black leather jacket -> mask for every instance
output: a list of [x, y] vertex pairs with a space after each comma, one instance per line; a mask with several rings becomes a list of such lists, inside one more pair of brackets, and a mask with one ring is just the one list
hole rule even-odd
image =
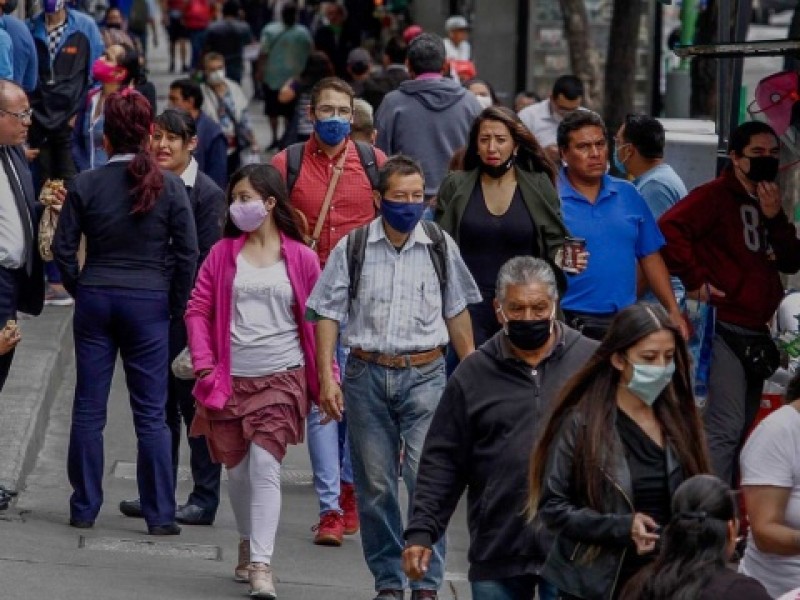
[[[577, 416], [569, 415], [550, 448], [538, 511], [540, 517], [556, 536], [542, 571], [541, 576], [563, 592], [588, 600], [608, 600], [614, 595], [623, 561], [629, 549], [634, 510], [631, 476], [615, 426], [609, 436], [610, 467], [604, 473], [607, 483], [606, 504], [602, 512], [586, 507], [573, 483], [573, 458], [577, 433], [583, 425]], [[684, 479], [683, 471], [672, 449], [667, 443], [666, 460], [670, 497]], [[616, 417], [616, 410], [612, 418], [612, 424]]]

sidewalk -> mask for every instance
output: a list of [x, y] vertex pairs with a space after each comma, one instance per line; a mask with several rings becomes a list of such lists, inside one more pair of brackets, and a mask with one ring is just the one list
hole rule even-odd
[[[105, 439], [105, 503], [94, 528], [80, 531], [67, 526], [69, 489], [65, 461], [75, 377], [71, 332], [72, 308], [47, 307], [42, 316], [21, 321], [23, 336], [6, 387], [0, 395], [0, 484], [20, 490], [20, 496], [8, 511], [0, 512], [0, 595], [4, 600], [21, 600], [39, 596], [59, 600], [121, 600], [159, 598], [174, 600], [235, 597], [245, 595], [247, 586], [232, 581], [238, 537], [227, 496], [227, 483], [223, 483], [222, 502], [214, 527], [184, 527], [181, 536], [162, 538], [147, 537], [143, 521], [123, 517], [117, 510], [118, 501], [136, 497], [135, 467], [136, 445], [123, 374], [118, 364], [110, 399]], [[372, 579], [362, 557], [359, 535], [347, 538], [341, 548], [314, 547], [310, 528], [317, 520], [318, 508], [306, 446], [292, 447], [283, 464], [283, 508], [273, 564], [280, 600], [368, 600], [374, 596]], [[448, 574], [440, 594], [441, 600], [470, 599], [465, 579], [467, 538], [463, 505], [454, 517], [448, 540]], [[169, 81], [182, 76], [166, 74], [167, 58], [163, 35], [151, 58], [151, 78], [158, 90], [158, 111], [165, 109]], [[259, 102], [251, 112], [262, 148], [270, 141]], [[181, 467], [177, 500], [183, 502], [190, 488], [188, 468]], [[188, 456], [182, 456], [181, 465], [188, 465]]]

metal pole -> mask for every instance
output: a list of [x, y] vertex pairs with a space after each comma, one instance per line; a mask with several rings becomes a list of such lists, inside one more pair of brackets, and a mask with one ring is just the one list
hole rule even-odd
[[[724, 149], [727, 140], [729, 120], [729, 104], [725, 100], [728, 94], [730, 77], [729, 70], [730, 66], [729, 59], [721, 58], [718, 62], [717, 120], [718, 141], [719, 149]], [[729, 43], [731, 39], [731, 29], [730, 25], [731, 15], [731, 0], [718, 0], [718, 35], [717, 43]]]
[[[698, 13], [697, 8], [697, 0], [684, 0], [681, 9], [681, 25], [680, 46], [687, 46], [693, 44], [694, 42]], [[679, 68], [683, 70], [689, 70], [689, 58], [683, 57]]]
[[[739, 124], [740, 115], [743, 103], [746, 102], [746, 98], [742, 96], [741, 92], [742, 88], [743, 68], [744, 57], [736, 57], [733, 62], [733, 77], [730, 98], [731, 106], [729, 116], [730, 122], [728, 133], [734, 130]], [[734, 39], [737, 42], [745, 42], [750, 22], [752, 11], [752, 0], [739, 0], [738, 7]]]

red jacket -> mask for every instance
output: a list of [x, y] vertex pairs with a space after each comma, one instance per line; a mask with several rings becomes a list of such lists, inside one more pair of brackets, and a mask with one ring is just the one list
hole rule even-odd
[[696, 290], [707, 282], [724, 292], [726, 297], [713, 299], [719, 320], [754, 330], [765, 330], [785, 293], [778, 272], [793, 273], [800, 269], [800, 245], [795, 228], [783, 211], [770, 220], [760, 210], [759, 203], [746, 192], [732, 170], [728, 169], [718, 178], [693, 190], [663, 215], [658, 222], [667, 243], [661, 251], [670, 272], [680, 278], [688, 290]]

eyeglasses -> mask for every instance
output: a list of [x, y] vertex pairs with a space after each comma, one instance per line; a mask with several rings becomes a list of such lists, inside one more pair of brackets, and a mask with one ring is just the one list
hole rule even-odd
[[319, 105], [315, 108], [315, 112], [321, 119], [330, 118], [334, 116], [337, 116], [345, 118], [349, 118], [352, 116], [353, 112], [352, 108], [348, 106], [343, 106], [337, 107], [330, 105]]
[[10, 111], [0, 108], [0, 112], [10, 115], [16, 118], [21, 122], [32, 119], [33, 111], [31, 108], [25, 110], [20, 112], [14, 112]]

